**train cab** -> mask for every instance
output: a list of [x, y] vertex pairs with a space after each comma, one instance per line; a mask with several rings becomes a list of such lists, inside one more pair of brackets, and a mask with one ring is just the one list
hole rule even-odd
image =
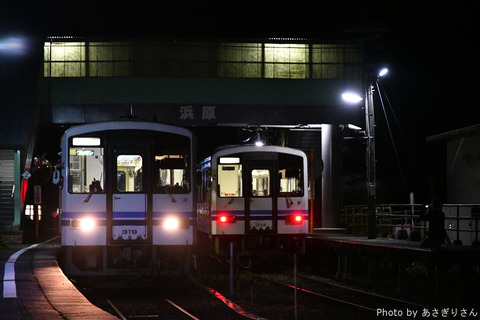
[[[69, 275], [111, 275], [145, 271], [159, 273], [159, 268], [174, 269], [165, 261], [187, 260], [187, 252], [193, 244], [194, 212], [193, 192], [191, 187], [192, 173], [192, 134], [187, 129], [163, 124], [125, 121], [92, 124], [76, 126], [67, 130], [62, 138], [61, 240], [65, 253], [65, 268]], [[173, 258], [179, 254], [183, 256]]]
[[275, 250], [292, 246], [294, 241], [302, 241], [308, 231], [308, 222], [307, 162], [306, 156], [302, 151], [290, 148], [275, 146], [240, 146], [221, 149], [201, 162], [197, 169], [198, 196], [197, 211], [197, 218], [199, 241], [209, 241], [217, 254], [231, 241], [236, 242], [240, 251]]

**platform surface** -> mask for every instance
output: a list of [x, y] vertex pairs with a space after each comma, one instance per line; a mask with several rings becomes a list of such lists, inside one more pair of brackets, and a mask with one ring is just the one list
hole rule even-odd
[[420, 241], [415, 241], [391, 238], [378, 237], [371, 239], [365, 236], [352, 235], [343, 233], [321, 232], [315, 232], [307, 236], [308, 239], [317, 240], [325, 244], [340, 247], [347, 247], [352, 248], [357, 247], [361, 247], [367, 250], [379, 252], [380, 250], [385, 251], [395, 251], [399, 253], [409, 254], [417, 256], [422, 255], [435, 256], [447, 260], [454, 260], [460, 258], [464, 261], [471, 263], [480, 263], [480, 247], [476, 246], [466, 246], [450, 244], [443, 244], [437, 248], [430, 248], [422, 247]]
[[63, 273], [58, 265], [56, 254], [60, 246], [57, 238], [45, 243], [33, 245], [10, 245], [6, 248], [0, 249], [0, 274], [2, 274], [0, 308], [0, 318], [12, 320], [37, 319], [42, 320], [69, 319], [78, 320], [83, 319], [113, 320], [118, 318], [90, 303], [76, 288]]

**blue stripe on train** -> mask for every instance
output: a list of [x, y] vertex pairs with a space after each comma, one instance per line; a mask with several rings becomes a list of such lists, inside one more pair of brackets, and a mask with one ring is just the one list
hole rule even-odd
[[[272, 220], [272, 215], [270, 210], [255, 210], [250, 212], [250, 220]], [[213, 210], [212, 213], [212, 219], [216, 219], [216, 217], [222, 214], [234, 215], [236, 218], [236, 220], [245, 220], [244, 210], [221, 211], [217, 211]], [[301, 214], [306, 217], [308, 216], [308, 210], [278, 210], [277, 220], [285, 220], [287, 215], [296, 214]]]
[[[75, 219], [81, 219], [87, 217], [95, 219], [97, 226], [106, 226], [106, 213], [104, 212], [89, 213], [71, 212], [63, 212], [62, 217], [61, 226], [70, 226], [70, 220]], [[123, 212], [119, 215], [116, 215], [111, 223], [115, 226], [130, 225], [145, 225], [146, 218], [144, 212]], [[158, 226], [161, 222], [159, 220], [168, 216], [173, 215], [169, 213], [159, 212], [154, 213], [153, 224]], [[178, 217], [182, 218], [186, 218], [190, 220], [193, 218], [191, 213], [187, 212], [183, 212], [179, 214], [174, 214]]]
[[[62, 219], [78, 219], [86, 217], [90, 217], [96, 219], [106, 219], [106, 212], [87, 212], [89, 213], [81, 212], [73, 212], [64, 211], [62, 214]], [[183, 218], [191, 218], [194, 214], [191, 212], [153, 212], [153, 219], [157, 219], [172, 215]], [[146, 216], [145, 212], [139, 211], [141, 212], [117, 212], [114, 214], [114, 218], [127, 219], [129, 218], [144, 219]]]
[[96, 219], [106, 219], [106, 212], [87, 212], [89, 213], [81, 212], [75, 212], [63, 211], [61, 215], [62, 219], [78, 219], [86, 217], [90, 217]]
[[[112, 222], [113, 226], [141, 226], [146, 224], [146, 220], [115, 220]], [[107, 225], [106, 220], [96, 220], [95, 224], [98, 226], [105, 226]], [[62, 226], [70, 226], [70, 220], [62, 220], [61, 223]], [[157, 220], [153, 220], [153, 225], [161, 225], [161, 221]]]

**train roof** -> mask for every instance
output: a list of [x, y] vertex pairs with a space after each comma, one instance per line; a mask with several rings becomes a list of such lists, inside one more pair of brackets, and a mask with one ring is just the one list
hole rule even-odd
[[86, 124], [77, 125], [71, 127], [65, 131], [64, 136], [72, 136], [92, 132], [97, 132], [113, 130], [141, 130], [164, 131], [186, 136], [192, 137], [192, 132], [186, 128], [167, 124], [153, 122], [133, 121], [111, 121], [107, 122], [102, 122]]
[[[243, 152], [277, 152], [295, 154], [300, 154], [306, 157], [305, 153], [301, 150], [288, 147], [272, 145], [265, 145], [260, 147], [253, 145], [226, 145], [228, 146], [223, 146], [216, 149], [212, 155], [212, 157], [218, 157], [227, 154]], [[211, 157], [209, 157], [204, 160], [206, 160]]]

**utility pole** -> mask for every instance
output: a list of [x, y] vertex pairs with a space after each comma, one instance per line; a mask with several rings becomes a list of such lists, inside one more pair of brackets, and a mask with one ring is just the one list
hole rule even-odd
[[[385, 76], [388, 72], [388, 68], [382, 68], [372, 82], [370, 77], [370, 81], [366, 89], [365, 96], [365, 123], [366, 127], [365, 132], [365, 137], [367, 141], [366, 156], [367, 199], [368, 205], [367, 227], [368, 239], [376, 239], [376, 167], [375, 144], [375, 128], [374, 105], [373, 99], [374, 87], [374, 82], [377, 83], [379, 77]], [[350, 92], [346, 92], [341, 95], [345, 101], [351, 103], [357, 103], [363, 100], [364, 98], [355, 93]]]
[[376, 239], [376, 167], [375, 144], [375, 122], [374, 111], [373, 94], [374, 88], [373, 83], [370, 83], [367, 88], [365, 103], [365, 111], [366, 133], [367, 142], [366, 159], [367, 192], [368, 200], [367, 232], [369, 239]]

